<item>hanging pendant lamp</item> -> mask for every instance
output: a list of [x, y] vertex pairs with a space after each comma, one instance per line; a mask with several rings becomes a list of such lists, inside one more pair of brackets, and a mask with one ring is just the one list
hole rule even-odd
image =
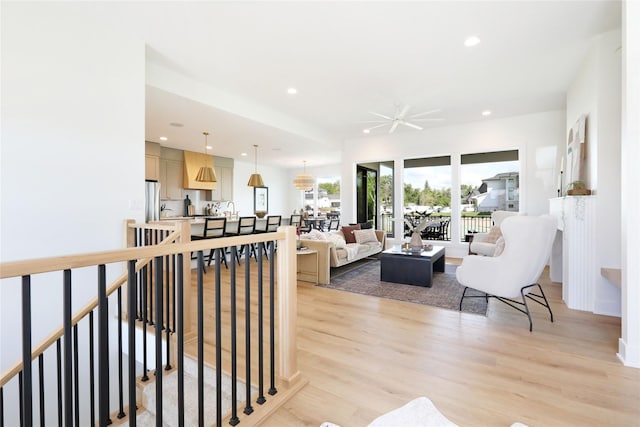
[[296, 189], [303, 191], [307, 191], [312, 189], [315, 182], [315, 180], [311, 175], [306, 173], [306, 161], [303, 161], [304, 165], [303, 173], [298, 174], [295, 178], [293, 182]]
[[[196, 176], [195, 180], [199, 182], [217, 182], [217, 179], [214, 168], [205, 165], [200, 168]], [[208, 132], [202, 132], [205, 137], [205, 154], [207, 154], [207, 142]]]
[[258, 145], [253, 145], [255, 150], [255, 166], [254, 173], [251, 175], [247, 185], [253, 187], [264, 187], [264, 183], [262, 178], [260, 174], [257, 173], [257, 151]]

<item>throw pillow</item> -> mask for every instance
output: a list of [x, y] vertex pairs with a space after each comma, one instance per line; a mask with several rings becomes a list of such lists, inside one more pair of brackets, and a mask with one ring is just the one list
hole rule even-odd
[[361, 228], [359, 224], [352, 226], [342, 226], [341, 230], [344, 236], [346, 243], [356, 243], [355, 237], [353, 233], [354, 230], [360, 230]]
[[357, 244], [361, 244], [373, 242], [378, 242], [378, 240], [375, 231], [372, 229], [366, 229], [362, 230], [354, 230], [353, 233]]
[[505, 246], [505, 242], [504, 237], [499, 237], [495, 244], [495, 248], [493, 256], [494, 257], [501, 255], [504, 250]]
[[335, 247], [338, 248], [342, 248], [346, 247], [346, 242], [342, 234], [342, 233], [337, 232], [335, 233], [331, 233], [327, 236], [327, 240], [334, 243]]
[[499, 226], [493, 226], [489, 231], [487, 237], [485, 241], [488, 243], [496, 243], [496, 242], [502, 235], [501, 231]]

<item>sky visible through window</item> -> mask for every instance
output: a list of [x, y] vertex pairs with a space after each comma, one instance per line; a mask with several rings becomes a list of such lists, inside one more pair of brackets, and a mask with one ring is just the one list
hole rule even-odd
[[[420, 189], [424, 188], [425, 181], [429, 181], [429, 186], [433, 189], [451, 188], [451, 166], [431, 166], [433, 167], [411, 168], [404, 169], [404, 183], [412, 184], [412, 187]], [[490, 178], [499, 173], [512, 172], [519, 172], [519, 161], [508, 161], [506, 162], [498, 162], [461, 165], [461, 180], [460, 184], [472, 185], [478, 188], [482, 183], [482, 179]]]

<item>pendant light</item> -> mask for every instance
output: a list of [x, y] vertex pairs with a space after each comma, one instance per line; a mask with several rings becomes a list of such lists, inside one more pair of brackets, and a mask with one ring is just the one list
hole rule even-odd
[[253, 146], [255, 150], [255, 169], [253, 174], [251, 175], [247, 185], [253, 187], [264, 187], [264, 183], [262, 178], [260, 174], [257, 173], [257, 151], [258, 145], [253, 145]]
[[[200, 168], [196, 176], [195, 180], [199, 182], [217, 182], [217, 178], [215, 172], [215, 171], [212, 167], [205, 165]], [[205, 137], [205, 154], [207, 154], [207, 138], [209, 133], [205, 131], [203, 134]]]
[[298, 174], [295, 178], [293, 182], [296, 189], [303, 191], [307, 191], [312, 189], [315, 182], [314, 178], [309, 174], [306, 173], [306, 161], [303, 161], [304, 166], [303, 173]]

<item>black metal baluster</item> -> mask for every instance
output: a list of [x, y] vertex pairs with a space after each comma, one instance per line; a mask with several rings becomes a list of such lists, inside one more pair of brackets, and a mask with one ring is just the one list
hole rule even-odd
[[145, 318], [149, 325], [154, 326], [154, 320], [153, 322], [154, 317], [153, 312], [154, 295], [153, 290], [154, 282], [153, 277], [154, 279], [154, 266], [152, 262], [150, 262], [148, 268], [148, 283], [147, 281], [149, 287], [148, 292], [149, 297], [148, 300], [149, 308], [147, 314]]
[[177, 304], [177, 326], [174, 321], [174, 327], [177, 327], [177, 337], [178, 341], [177, 346], [178, 382], [177, 386], [178, 392], [178, 427], [184, 427], [184, 342], [184, 334], [183, 291], [184, 287], [183, 278], [183, 254], [178, 254], [177, 261], [177, 277], [178, 281], [177, 286], [177, 302], [174, 306], [174, 309]]
[[271, 395], [275, 395], [277, 392], [275, 385], [275, 294], [274, 296], [275, 288], [275, 244], [270, 247], [269, 267], [270, 275], [269, 279], [270, 295], [269, 294], [270, 302], [270, 379], [270, 388], [267, 392]]
[[[170, 350], [170, 332], [171, 332], [169, 324], [170, 316], [170, 255], [165, 255], [166, 262], [165, 273], [166, 281], [164, 285], [166, 290], [165, 292], [166, 296], [166, 300], [164, 303], [166, 306], [166, 316], [163, 320], [164, 327], [166, 334], [166, 355], [167, 359], [165, 367], [165, 370], [169, 371], [168, 370], [172, 369], [171, 363]], [[168, 234], [168, 230], [166, 233]]]
[[[222, 426], [222, 421], [222, 342], [221, 299], [221, 252], [223, 256], [226, 250], [222, 249], [215, 252], [215, 321], [216, 365], [216, 426]], [[232, 271], [235, 271], [235, 263], [233, 263]]]
[[74, 407], [75, 425], [78, 426], [80, 425], [79, 420], [80, 419], [79, 414], [80, 407], [79, 402], [79, 366], [78, 331], [78, 324], [73, 325], [73, 339], [74, 373]]
[[92, 426], [95, 426], [95, 355], [94, 332], [94, 310], [89, 313], [89, 378], [90, 388], [89, 392], [90, 408], [90, 421]]
[[198, 355], [197, 365], [198, 373], [198, 388], [197, 392], [198, 396], [198, 423], [200, 427], [204, 427], [204, 367], [203, 363], [204, 355], [204, 318], [203, 289], [204, 261], [203, 251], [201, 250], [197, 252], [197, 319]]
[[[237, 365], [236, 358], [237, 356], [236, 345], [236, 273], [235, 262], [231, 262], [230, 295], [231, 347], [231, 402], [232, 412], [229, 422], [233, 427], [239, 423], [239, 419], [237, 415]], [[231, 259], [233, 260], [237, 259], [237, 248], [235, 245], [231, 247]]]
[[71, 321], [72, 317], [71, 277], [71, 270], [67, 269], [64, 273], [63, 320], [64, 324], [64, 408], [64, 418], [65, 426], [73, 426], [72, 411], [73, 386], [72, 363], [72, 342]]
[[162, 349], [163, 303], [163, 256], [156, 256], [154, 261], [156, 273], [156, 291], [155, 295], [156, 303], [155, 347], [156, 369], [155, 368], [156, 378], [156, 427], [163, 427], [163, 422], [162, 418], [163, 410], [163, 402], [162, 387], [163, 383], [162, 368], [163, 361], [162, 358]]
[[253, 245], [247, 245], [245, 248], [245, 260], [247, 260], [245, 264], [245, 376], [246, 396], [244, 414], [248, 415], [253, 412], [253, 408], [251, 404], [251, 343], [250, 339], [251, 333], [250, 329], [251, 325], [250, 288], [251, 283], [250, 268], [251, 263], [247, 262], [250, 258], [250, 248]]
[[38, 356], [39, 378], [39, 393], [40, 423], [41, 427], [45, 427], [45, 413], [44, 380], [44, 357], [42, 353]]
[[4, 427], [4, 398], [3, 387], [0, 387], [0, 427]]
[[136, 361], [135, 338], [136, 331], [135, 328], [135, 319], [132, 313], [135, 313], [137, 305], [136, 296], [137, 285], [136, 280], [136, 261], [131, 259], [128, 263], [128, 282], [127, 286], [128, 294], [128, 351], [129, 349], [128, 362], [129, 408], [129, 427], [136, 427], [137, 422], [136, 413], [136, 371]]
[[141, 381], [145, 382], [149, 380], [148, 374], [147, 355], [147, 290], [147, 278], [148, 280], [147, 271], [147, 267], [146, 265], [143, 269], [142, 282], [142, 325], [143, 331], [142, 335], [143, 357], [143, 374], [141, 378]]
[[23, 399], [23, 405], [21, 409], [23, 413], [23, 420], [26, 425], [32, 426], [32, 361], [31, 355], [32, 351], [31, 342], [31, 279], [28, 275], [22, 277], [22, 357], [23, 387], [20, 388], [20, 392]]
[[108, 301], [106, 293], [106, 271], [104, 263], [98, 266], [98, 361], [99, 371], [98, 392], [99, 409], [98, 413], [100, 427], [103, 427], [111, 423], [109, 415], [109, 349], [108, 326]]
[[[266, 401], [264, 394], [264, 379], [263, 330], [263, 271], [263, 245], [259, 245], [257, 254], [258, 264], [258, 378], [259, 386], [257, 403], [263, 405]], [[270, 248], [274, 241], [270, 241], [268, 247]]]
[[[136, 319], [141, 320], [142, 318], [142, 300], [143, 302], [142, 295], [142, 285], [143, 281], [142, 278], [143, 270], [141, 269], [138, 273], [138, 282], [137, 280], [138, 291], [139, 299], [138, 297], [139, 306], [136, 313]], [[142, 240], [141, 233], [141, 229], [137, 229], [135, 235], [135, 247], [142, 246], [140, 243]]]
[[119, 407], [119, 411], [117, 415], [118, 420], [125, 417], [124, 406], [123, 383], [123, 357], [122, 334], [122, 287], [118, 287], [117, 292], [117, 303], [118, 325], [117, 332], [118, 330], [118, 385]]
[[172, 307], [173, 321], [172, 323], [173, 327], [171, 328], [171, 332], [175, 333], [176, 329], [176, 282], [177, 278], [176, 273], [177, 270], [176, 265], [176, 256], [174, 253], [172, 256], [172, 264], [174, 267], [173, 271], [172, 292], [173, 297], [172, 298], [173, 303]]
[[[24, 426], [24, 406], [23, 402], [24, 400], [22, 391], [23, 389], [23, 371], [20, 371], [18, 375], [18, 379], [19, 409], [19, 417], [20, 427]], [[31, 425], [28, 426], [31, 427]]]
[[62, 348], [61, 337], [56, 342], [56, 352], [57, 374], [57, 381], [58, 411], [58, 427], [62, 427], [63, 417], [63, 410], [62, 377]]

